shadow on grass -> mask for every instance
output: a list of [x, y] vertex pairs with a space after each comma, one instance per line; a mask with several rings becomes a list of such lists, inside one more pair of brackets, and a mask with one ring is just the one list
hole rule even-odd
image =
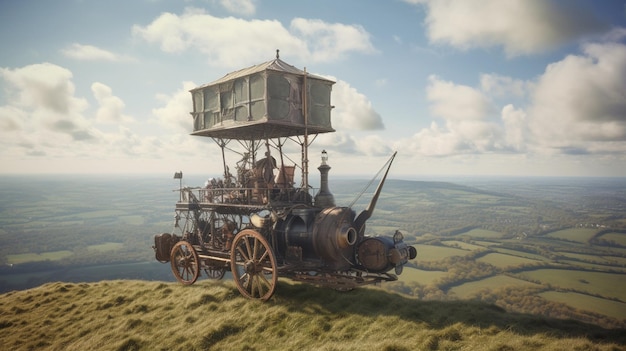
[[534, 315], [508, 312], [497, 306], [477, 301], [423, 301], [378, 289], [362, 288], [347, 292], [342, 292], [310, 285], [279, 281], [276, 292], [270, 303], [284, 306], [292, 312], [303, 311], [303, 307], [319, 315], [333, 315], [358, 314], [368, 316], [375, 316], [379, 315], [396, 316], [404, 320], [425, 324], [428, 328], [441, 329], [454, 324], [460, 323], [464, 325], [485, 328], [493, 327], [522, 335], [544, 334], [559, 338], [582, 338], [598, 343], [614, 343], [626, 346], [626, 329], [606, 329], [599, 326], [572, 320], [564, 320]]

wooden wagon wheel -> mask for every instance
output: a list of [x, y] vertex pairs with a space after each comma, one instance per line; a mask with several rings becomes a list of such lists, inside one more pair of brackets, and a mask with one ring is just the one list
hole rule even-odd
[[231, 269], [234, 280], [240, 293], [248, 298], [266, 301], [272, 296], [276, 288], [278, 276], [276, 265], [276, 258], [267, 241], [259, 232], [251, 229], [246, 229], [237, 234], [233, 242], [231, 250]]
[[226, 267], [208, 266], [203, 268], [204, 271], [208, 278], [214, 280], [219, 280], [223, 278], [225, 274], [226, 270]]
[[171, 266], [174, 275], [179, 282], [185, 285], [191, 285], [198, 279], [200, 271], [200, 265], [199, 258], [196, 251], [190, 243], [186, 241], [179, 241], [172, 249], [170, 258]]

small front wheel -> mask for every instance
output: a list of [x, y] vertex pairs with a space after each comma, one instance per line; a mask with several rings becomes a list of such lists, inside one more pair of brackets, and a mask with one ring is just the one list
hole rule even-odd
[[171, 267], [174, 275], [179, 282], [185, 285], [191, 285], [198, 279], [200, 271], [200, 264], [198, 255], [196, 251], [190, 243], [186, 241], [179, 241], [172, 249], [170, 257]]
[[278, 276], [277, 272], [275, 255], [266, 239], [257, 231], [250, 229], [246, 229], [237, 234], [233, 242], [231, 249], [231, 269], [234, 280], [240, 293], [249, 298], [265, 301], [272, 297], [276, 287]]

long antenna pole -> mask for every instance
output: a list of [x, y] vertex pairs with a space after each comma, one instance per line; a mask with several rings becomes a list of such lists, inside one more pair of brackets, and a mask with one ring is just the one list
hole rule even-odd
[[309, 186], [308, 179], [308, 143], [308, 110], [307, 95], [308, 97], [307, 88], [307, 74], [306, 67], [304, 67], [303, 90], [303, 109], [305, 129], [304, 136], [303, 163], [303, 188], [308, 190]]

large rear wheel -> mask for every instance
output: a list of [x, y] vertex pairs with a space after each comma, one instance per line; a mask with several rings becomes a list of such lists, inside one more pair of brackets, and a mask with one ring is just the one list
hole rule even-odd
[[277, 272], [275, 255], [266, 239], [257, 231], [250, 229], [246, 229], [237, 234], [233, 242], [231, 249], [231, 269], [234, 280], [240, 293], [249, 298], [265, 301], [272, 297], [276, 287], [278, 276]]
[[185, 285], [191, 285], [198, 279], [200, 271], [200, 264], [198, 255], [196, 251], [190, 243], [186, 241], [179, 241], [172, 249], [170, 258], [171, 266], [174, 275], [179, 282]]

